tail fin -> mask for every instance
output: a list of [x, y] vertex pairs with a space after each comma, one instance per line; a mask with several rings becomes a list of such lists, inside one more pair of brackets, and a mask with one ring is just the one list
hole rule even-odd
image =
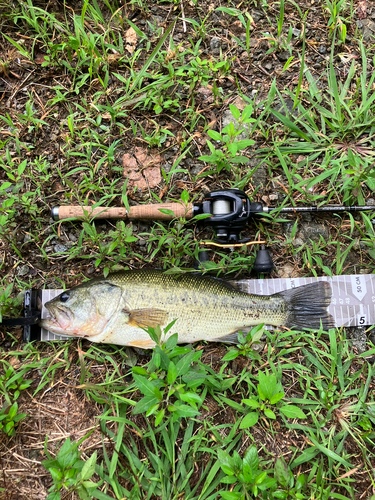
[[300, 329], [318, 329], [322, 326], [325, 331], [334, 327], [334, 320], [331, 314], [328, 313], [327, 309], [330, 304], [332, 292], [330, 284], [327, 282], [321, 281], [297, 287], [280, 293], [286, 302], [289, 310], [288, 320], [285, 326], [290, 328], [293, 327]]

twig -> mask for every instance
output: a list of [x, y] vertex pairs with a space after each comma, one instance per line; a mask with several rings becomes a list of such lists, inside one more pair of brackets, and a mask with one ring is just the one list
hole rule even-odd
[[26, 82], [36, 70], [35, 68], [33, 71], [29, 73], [23, 81], [15, 90], [9, 99], [9, 102], [11, 102], [15, 96]]
[[181, 0], [181, 5], [180, 3], [181, 7], [182, 17], [183, 30], [185, 34], [187, 30], [186, 26], [185, 17], [183, 2], [183, 0]]

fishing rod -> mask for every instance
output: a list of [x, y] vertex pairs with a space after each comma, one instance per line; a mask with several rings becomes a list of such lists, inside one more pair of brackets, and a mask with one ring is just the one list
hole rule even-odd
[[[257, 273], [270, 273], [273, 268], [273, 263], [265, 246], [265, 241], [252, 241], [248, 238], [241, 238], [241, 233], [245, 228], [250, 218], [277, 211], [278, 214], [291, 214], [317, 212], [328, 212], [332, 213], [345, 212], [358, 212], [375, 210], [375, 206], [343, 206], [339, 205], [291, 207], [264, 206], [261, 202], [251, 202], [244, 191], [237, 189], [214, 191], [205, 196], [202, 202], [195, 204], [191, 203], [185, 204], [181, 202], [131, 206], [129, 210], [124, 207], [111, 207], [107, 208], [83, 206], [56, 206], [51, 209], [51, 217], [56, 221], [67, 219], [83, 219], [89, 217], [97, 219], [150, 220], [160, 220], [169, 221], [175, 218], [183, 217], [188, 220], [201, 215], [207, 215], [199, 221], [214, 228], [216, 235], [215, 241], [203, 243], [223, 247], [230, 247], [256, 244], [261, 245], [255, 260], [253, 268]], [[206, 260], [207, 256], [202, 255], [202, 260]]]

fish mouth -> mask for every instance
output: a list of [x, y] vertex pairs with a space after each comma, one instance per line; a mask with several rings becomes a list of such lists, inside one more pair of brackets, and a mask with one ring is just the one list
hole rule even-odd
[[70, 334], [68, 329], [71, 324], [73, 317], [73, 313], [67, 308], [61, 305], [49, 304], [45, 304], [46, 309], [48, 310], [49, 316], [41, 320], [39, 324], [41, 327], [46, 329], [54, 333], [68, 335]]

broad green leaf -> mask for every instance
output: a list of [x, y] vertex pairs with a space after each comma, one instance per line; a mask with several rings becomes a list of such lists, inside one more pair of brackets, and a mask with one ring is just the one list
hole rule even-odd
[[145, 413], [146, 411], [154, 405], [160, 402], [158, 398], [157, 399], [154, 395], [150, 395], [148, 396], [144, 396], [134, 407], [132, 413], [135, 414]]
[[89, 458], [85, 463], [81, 471], [81, 476], [82, 480], [87, 480], [91, 478], [95, 471], [95, 467], [97, 456], [97, 451], [95, 451]]
[[232, 461], [230, 456], [226, 451], [222, 449], [218, 449], [217, 453], [220, 466], [225, 473], [231, 476], [235, 475], [234, 474], [233, 466]]
[[241, 12], [240, 10], [233, 8], [223, 7], [219, 7], [214, 10], [218, 11], [221, 11], [233, 16], [238, 16]]
[[235, 156], [238, 150], [238, 143], [234, 142], [232, 143], [227, 144], [227, 148], [229, 152], [230, 152], [233, 157]]
[[243, 418], [240, 425], [240, 429], [245, 429], [253, 426], [258, 422], [259, 416], [257, 412], [251, 412], [247, 414], [243, 417]]
[[61, 500], [61, 498], [60, 493], [56, 491], [57, 492], [53, 492], [49, 494], [46, 498], [46, 500]]
[[133, 374], [137, 374], [147, 376], [148, 374], [147, 370], [145, 368], [137, 366], [134, 366], [132, 369]]
[[172, 210], [168, 209], [158, 209], [158, 211], [164, 214], [169, 215], [174, 218], [175, 216], [174, 212]]
[[61, 467], [64, 468], [74, 465], [78, 458], [77, 447], [77, 443], [71, 442], [70, 438], [68, 438], [61, 447], [56, 457]]
[[165, 410], [163, 407], [157, 414], [155, 418], [155, 427], [157, 427], [163, 419], [165, 414]]
[[93, 498], [94, 498], [98, 500], [113, 500], [113, 497], [111, 496], [109, 496], [99, 490], [95, 490], [91, 492], [92, 499]]
[[4, 191], [6, 189], [11, 188], [9, 187], [13, 184], [10, 182], [3, 182], [3, 184], [1, 184], [0, 189], [0, 191]]
[[250, 469], [255, 473], [258, 469], [259, 463], [259, 458], [257, 449], [255, 445], [251, 445], [247, 450], [244, 456], [243, 460], [244, 464], [247, 464]]
[[242, 402], [243, 403], [247, 405], [249, 407], [253, 409], [261, 408], [260, 407], [260, 403], [259, 405], [258, 401], [251, 399], [243, 399]]
[[5, 425], [4, 430], [5, 434], [11, 435], [10, 433], [14, 427], [14, 421], [11, 421], [9, 422]]
[[187, 392], [179, 394], [180, 399], [185, 402], [186, 402], [195, 407], [196, 404], [201, 405], [203, 402], [202, 398], [196, 393], [192, 392]]
[[223, 356], [222, 361], [230, 361], [238, 357], [239, 355], [239, 351], [236, 349], [231, 349]]
[[275, 464], [275, 476], [277, 480], [278, 484], [285, 488], [287, 487], [290, 479], [290, 472], [287, 465], [282, 457], [278, 457]]
[[249, 158], [245, 156], [240, 155], [233, 158], [230, 158], [230, 162], [233, 163], [237, 164], [244, 163], [248, 163], [249, 159]]
[[213, 140], [218, 141], [222, 141], [222, 137], [221, 134], [216, 131], [212, 130], [208, 130], [208, 134]]
[[214, 163], [219, 160], [219, 155], [214, 154], [212, 155], [203, 155], [198, 158], [199, 160], [210, 163]]
[[220, 491], [220, 493], [221, 497], [225, 500], [240, 500], [242, 496], [242, 493], [240, 492], [221, 491]]
[[176, 414], [180, 417], [184, 418], [188, 418], [196, 416], [200, 414], [200, 412], [192, 407], [193, 406], [185, 405], [181, 405], [177, 407]]
[[243, 463], [242, 470], [243, 475], [246, 482], [249, 483], [253, 483], [253, 480], [254, 472], [249, 465], [249, 464], [244, 461]]
[[284, 394], [285, 393], [281, 392], [273, 395], [269, 400], [271, 404], [275, 404], [283, 398]]
[[18, 408], [18, 403], [15, 402], [9, 409], [8, 414], [8, 416], [9, 420], [13, 420], [17, 412]]
[[233, 484], [237, 482], [237, 478], [234, 476], [226, 476], [220, 480], [221, 483], [226, 484]]
[[175, 362], [170, 361], [167, 374], [167, 380], [168, 384], [172, 385], [176, 380], [177, 376], [177, 369], [175, 364], [173, 363]]
[[260, 473], [257, 477], [255, 481], [255, 484], [262, 484], [263, 482], [267, 477], [267, 471], [264, 471]]
[[275, 413], [271, 410], [267, 408], [265, 410], [264, 408], [264, 413], [266, 417], [272, 419], [276, 419], [276, 417]]
[[244, 149], [255, 144], [255, 141], [248, 139], [246, 140], [241, 140], [237, 141], [237, 149], [240, 150]]
[[258, 374], [259, 383], [257, 387], [260, 398], [264, 400], [269, 399], [275, 394], [277, 386], [277, 380], [275, 374], [269, 374], [268, 371], [265, 373], [259, 371]]
[[[87, 489], [92, 489], [97, 487], [98, 485], [97, 483], [90, 481], [83, 481], [83, 486]], [[88, 497], [88, 500], [91, 500], [91, 497]]]
[[242, 112], [241, 117], [243, 121], [246, 121], [248, 119], [249, 119], [253, 112], [253, 106], [250, 104], [248, 104], [244, 109]]
[[137, 388], [146, 396], [154, 396], [154, 392], [155, 384], [154, 384], [145, 377], [142, 376], [135, 373], [133, 373], [133, 377], [136, 383]]
[[[166, 342], [166, 348], [167, 350], [171, 350], [175, 348], [177, 344], [178, 340], [178, 335], [179, 334], [175, 333], [168, 338]], [[164, 332], [167, 333], [169, 325], [164, 329]], [[172, 323], [174, 324], [177, 319]], [[171, 328], [173, 326], [172, 324]]]
[[186, 204], [188, 203], [189, 199], [189, 193], [188, 191], [184, 189], [181, 194], [180, 196], [183, 203]]
[[307, 418], [305, 413], [298, 407], [293, 405], [286, 405], [279, 408], [279, 409], [283, 414], [289, 418], [298, 418], [305, 419]]
[[282, 499], [287, 499], [288, 497], [289, 496], [287, 491], [281, 490], [277, 490], [272, 494], [274, 499], [279, 499], [284, 500]]
[[182, 376], [186, 374], [189, 370], [193, 361], [194, 356], [195, 352], [191, 351], [181, 358], [178, 363], [176, 367], [177, 369], [177, 376]]
[[301, 489], [302, 489], [306, 482], [306, 476], [304, 474], [300, 474], [297, 479], [296, 482], [296, 486], [295, 486], [297, 491]]
[[236, 120], [239, 120], [241, 114], [240, 111], [235, 105], [231, 104], [229, 105], [230, 109], [230, 110], [233, 116]]

